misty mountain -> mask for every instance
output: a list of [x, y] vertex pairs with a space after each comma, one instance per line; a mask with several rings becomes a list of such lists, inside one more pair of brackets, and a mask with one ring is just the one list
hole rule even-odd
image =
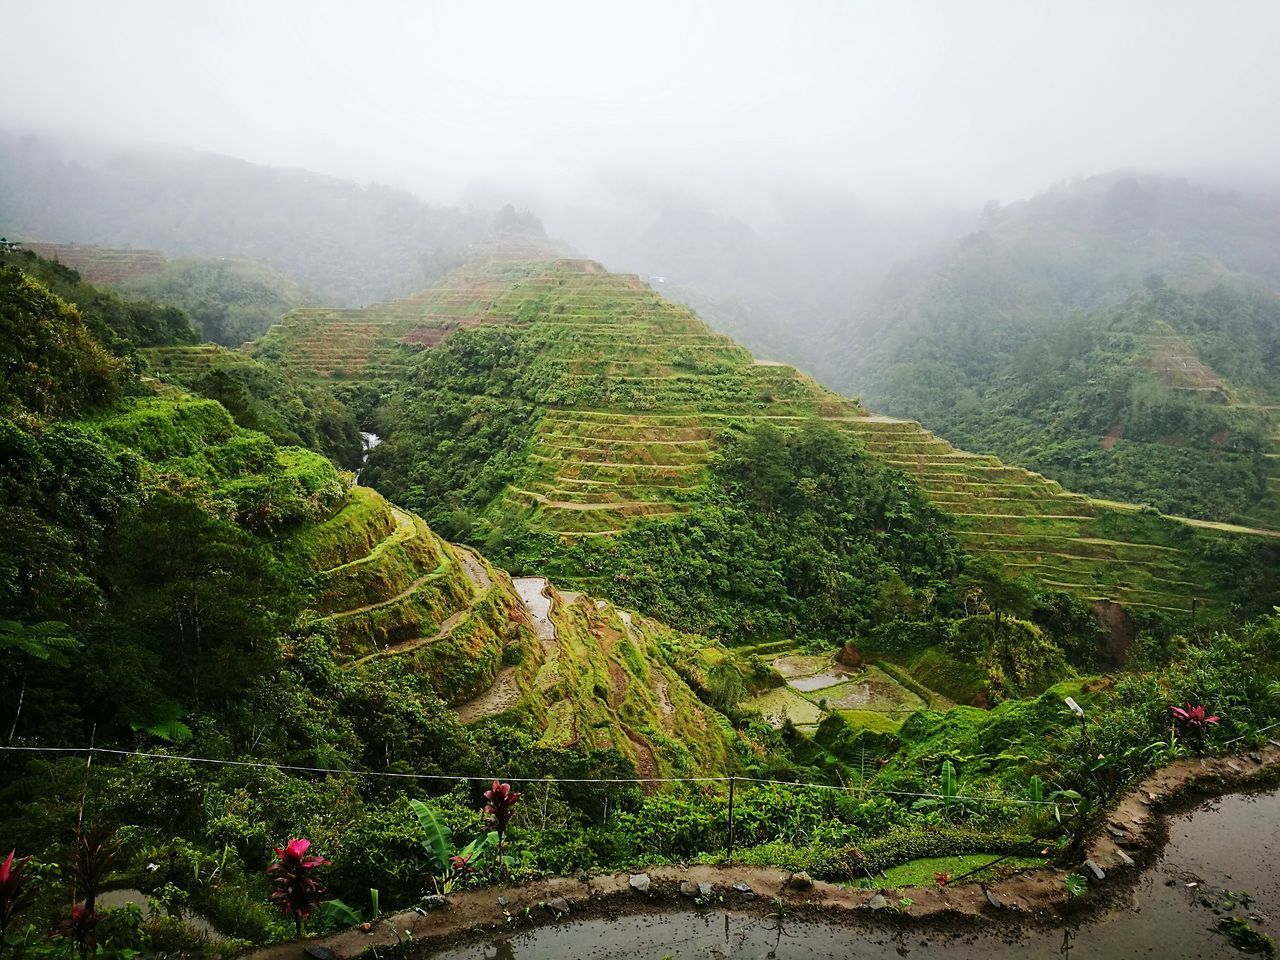
[[830, 373], [828, 344], [855, 305], [866, 302], [879, 288], [880, 282], [897, 262], [929, 253], [971, 229], [976, 219], [969, 213], [934, 208], [910, 213], [880, 213], [844, 195], [802, 192], [796, 188], [717, 203], [693, 194], [635, 185], [626, 197], [612, 196], [595, 204], [561, 208], [548, 201], [546, 217], [554, 232], [614, 269], [637, 272], [649, 277], [665, 296], [693, 307], [716, 329], [735, 337], [764, 359], [792, 361], [817, 374]]
[[902, 266], [888, 274], [878, 298], [855, 313], [844, 337], [851, 345], [835, 383], [886, 412], [914, 417], [958, 443], [1022, 463], [1088, 492], [1149, 502], [1161, 509], [1224, 520], [1268, 514], [1268, 441], [1280, 346], [1280, 196], [1264, 190], [1238, 190], [1157, 176], [1114, 174], [1068, 184], [1007, 208], [988, 204], [981, 228], [939, 255]]
[[423, 286], [457, 258], [450, 252], [482, 241], [496, 229], [528, 231], [540, 236], [541, 227], [534, 218], [511, 211], [466, 210], [430, 204], [409, 193], [376, 184], [365, 185], [301, 170], [263, 166], [214, 154], [147, 146], [114, 146], [99, 142], [75, 142], [0, 133], [0, 232], [16, 238], [159, 248], [171, 256], [207, 256], [259, 260], [287, 273], [329, 303], [357, 304], [405, 293]]

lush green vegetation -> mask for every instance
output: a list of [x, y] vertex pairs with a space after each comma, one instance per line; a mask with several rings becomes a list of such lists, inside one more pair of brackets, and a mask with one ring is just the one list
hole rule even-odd
[[159, 302], [176, 305], [186, 313], [199, 330], [203, 339], [232, 348], [260, 336], [290, 310], [313, 303], [313, 297], [291, 278], [265, 264], [247, 260], [182, 258], [167, 261], [162, 272], [134, 279], [124, 284], [125, 290]]
[[[1264, 368], [1276, 355], [1275, 331], [1280, 330], [1280, 301], [1219, 286], [1201, 294], [1181, 293], [1159, 282], [1108, 311], [1074, 316], [1048, 333], [1027, 329], [1020, 343], [1009, 338], [999, 350], [982, 343], [895, 367], [893, 406], [910, 409], [961, 444], [985, 450], [1053, 476], [1066, 485], [1104, 498], [1151, 504], [1164, 512], [1217, 519], [1245, 519], [1257, 503], [1269, 497], [1270, 412], [1244, 402], [1278, 374]], [[1218, 345], [1219, 366], [1203, 365], [1194, 348], [1199, 343]], [[1248, 331], [1259, 333], [1258, 342], [1246, 350]], [[1239, 382], [1243, 398], [1229, 385]]]
[[[923, 859], [1013, 853], [1025, 864], [1076, 845], [1110, 798], [1154, 764], [1239, 737], [1252, 744], [1275, 715], [1279, 624], [1274, 617], [1220, 632], [1153, 614], [1134, 618], [1130, 667], [1099, 678], [1113, 654], [1088, 602], [1005, 578], [999, 563], [966, 555], [952, 523], [888, 457], [847, 423], [882, 428], [786, 369], [756, 368], [686, 314], [671, 319], [686, 341], [611, 384], [607, 339], [561, 312], [571, 330], [536, 330], [532, 318], [557, 301], [537, 271], [518, 269], [545, 288], [506, 308], [515, 322], [461, 331], [418, 361], [404, 400], [377, 407], [395, 447], [378, 467], [421, 507], [520, 564], [672, 618], [673, 627], [594, 598], [541, 594], [542, 582], [517, 582], [309, 451], [247, 428], [219, 401], [148, 383], [101, 347], [64, 302], [10, 267], [0, 352], [25, 373], [4, 398], [0, 451], [0, 666], [8, 694], [0, 732], [13, 747], [85, 746], [149, 754], [0, 756], [0, 836], [24, 856], [34, 897], [11, 932], [31, 956], [49, 948], [47, 931], [67, 914], [69, 871], [104, 951], [206, 949], [177, 919], [94, 909], [95, 895], [115, 886], [142, 889], [160, 906], [194, 909], [227, 937], [218, 950], [293, 936], [294, 918], [270, 903], [311, 904], [303, 878], [281, 893], [289, 839], [307, 837], [328, 895], [362, 908], [375, 888], [381, 909], [405, 908], [434, 890], [555, 873], [720, 858], [728, 796], [715, 782], [657, 787], [654, 778], [728, 775], [823, 784], [834, 789], [740, 782], [736, 798], [737, 845], [744, 860], [852, 881], [911, 864], [880, 883], [918, 880]], [[1085, 518], [1104, 542], [1185, 556], [1189, 527], [1142, 514], [1101, 512]], [[507, 495], [512, 484], [561, 483], [595, 479], [615, 499], [524, 501]], [[579, 501], [631, 519], [608, 537], [553, 534]], [[839, 683], [798, 693], [818, 673], [787, 670], [804, 642], [821, 666], [841, 647]], [[816, 718], [806, 726], [752, 708], [770, 690], [796, 693]], [[1220, 722], [1170, 739], [1170, 705], [1206, 705]], [[1232, 565], [1260, 599], [1274, 574], [1237, 553], [1203, 561]], [[501, 816], [483, 811], [494, 773], [512, 779], [523, 796]], [[643, 326], [648, 293], [607, 294], [617, 321]], [[1056, 799], [1089, 814], [1064, 832], [1041, 802]], [[628, 418], [582, 408], [600, 399], [654, 411]], [[254, 395], [265, 422], [290, 395], [266, 388]], [[1061, 704], [1068, 693], [1086, 706], [1091, 741]], [[470, 873], [446, 854], [469, 848], [485, 854]], [[339, 923], [336, 906], [316, 912], [312, 928]], [[592, 341], [598, 353], [567, 364], [565, 353]], [[629, 512], [635, 503], [669, 508], [665, 517]]]
[[522, 398], [516, 382], [524, 379], [536, 355], [530, 344], [513, 330], [483, 329], [449, 339], [438, 348], [425, 353], [407, 384], [394, 397], [380, 419], [389, 424], [408, 418], [406, 430], [395, 429], [395, 453], [372, 458], [366, 480], [372, 485], [396, 491], [398, 499], [419, 512], [447, 536], [470, 540], [481, 512], [515, 479], [525, 462], [526, 446], [536, 424], [534, 404]]
[[636, 522], [612, 538], [580, 538], [563, 545], [555, 537], [522, 531], [515, 512], [502, 516], [484, 545], [490, 554], [519, 568], [549, 571], [561, 582], [580, 583], [681, 627], [736, 641], [777, 637], [842, 640], [861, 635], [873, 625], [947, 602], [963, 563], [962, 552], [945, 519], [906, 478], [859, 451], [855, 440], [816, 420], [788, 433], [763, 423], [726, 437], [699, 497], [676, 518]]
[[75, 306], [83, 323], [98, 341], [113, 353], [122, 354], [137, 347], [195, 343], [199, 337], [183, 312], [176, 307], [147, 300], [126, 299], [113, 291], [84, 282], [76, 271], [54, 261], [43, 259], [28, 251], [0, 251], [0, 266], [16, 267], [68, 303]]
[[149, 374], [221, 403], [241, 427], [262, 432], [280, 444], [304, 446], [322, 453], [346, 468], [356, 469], [362, 460], [362, 443], [353, 413], [327, 391], [296, 380], [293, 376], [241, 354], [209, 345], [153, 348], [140, 351], [140, 358], [146, 362]]
[[123, 379], [123, 365], [96, 341], [77, 311], [67, 305], [37, 281], [12, 266], [0, 265], [0, 374], [0, 414], [12, 417], [27, 413], [39, 416], [63, 416], [106, 402], [120, 392]]
[[[651, 544], [684, 537], [686, 515], [698, 516], [726, 491], [712, 464], [724, 446], [754, 424], [769, 424], [784, 433], [818, 417], [921, 485], [934, 505], [956, 516], [954, 532], [967, 549], [998, 561], [1007, 576], [1032, 576], [1045, 587], [1189, 618], [1194, 608], [1268, 610], [1275, 583], [1259, 591], [1239, 589], [1236, 572], [1221, 562], [1223, 551], [1244, 550], [1263, 579], [1274, 545], [1233, 543], [1149, 516], [1097, 504], [1025, 469], [960, 451], [911, 422], [863, 416], [856, 404], [828, 393], [789, 367], [754, 363], [745, 351], [630, 277], [607, 274], [592, 264], [575, 261], [532, 263], [503, 261], [475, 264], [416, 299], [433, 310], [451, 310], [447, 339], [415, 356], [401, 352], [394, 379], [386, 380], [388, 339], [361, 340], [353, 323], [347, 336], [333, 323], [294, 318], [259, 345], [323, 373], [335, 369], [333, 357], [307, 361], [308, 344], [341, 343], [343, 387], [390, 398], [366, 409], [386, 441], [371, 457], [367, 480], [424, 513], [433, 524], [525, 570], [553, 571], [560, 581], [622, 598], [674, 621], [706, 630], [718, 619], [770, 631], [795, 618], [778, 610], [769, 591], [759, 592], [754, 613], [714, 611], [708, 591], [732, 592], [739, 577], [718, 574], [712, 581], [663, 585], [677, 564], [643, 564]], [[718, 550], [729, 542], [708, 531]]]
[[1005, 210], [992, 207], [979, 230], [944, 254], [903, 273], [865, 313], [858, 349], [838, 379], [883, 409], [918, 419], [956, 443], [1038, 470], [1072, 488], [1096, 496], [1152, 505], [1163, 512], [1272, 528], [1280, 514], [1274, 466], [1276, 356], [1280, 335], [1280, 300], [1274, 294], [1276, 235], [1265, 200], [1205, 190], [1180, 182], [1116, 176], [1063, 187]]

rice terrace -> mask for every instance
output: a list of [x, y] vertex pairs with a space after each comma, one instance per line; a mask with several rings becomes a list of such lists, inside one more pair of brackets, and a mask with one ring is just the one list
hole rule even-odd
[[1280, 8], [1245, 1], [1133, 0], [1097, 8], [1000, 0], [586, 4], [574, 0], [236, 4], [1, 0], [0, 54], [12, 91], [0, 108], [0, 960], [713, 960], [727, 958], [1275, 957], [1280, 917], [1280, 116], [1273, 107]]

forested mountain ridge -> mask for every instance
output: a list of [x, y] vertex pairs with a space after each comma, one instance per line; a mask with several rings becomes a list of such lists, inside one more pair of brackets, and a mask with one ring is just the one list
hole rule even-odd
[[941, 257], [904, 267], [887, 281], [881, 301], [863, 309], [850, 329], [857, 345], [839, 379], [890, 412], [913, 416], [967, 447], [1017, 461], [1093, 495], [1148, 503], [1167, 512], [1269, 527], [1276, 517], [1274, 398], [1280, 385], [1276, 361], [1280, 330], [1280, 200], [1268, 193], [1239, 193], [1156, 177], [1113, 175], [1066, 186], [1006, 209], [989, 207], [984, 226]]
[[268, 167], [222, 156], [170, 149], [78, 143], [0, 132], [0, 232], [11, 238], [157, 248], [172, 257], [226, 257], [264, 262], [288, 275], [330, 303], [359, 304], [415, 290], [441, 273], [441, 264], [452, 265], [453, 252], [483, 239], [496, 230], [542, 231], [532, 215], [514, 210], [470, 211], [429, 204], [404, 191], [377, 185], [363, 185], [306, 171]]

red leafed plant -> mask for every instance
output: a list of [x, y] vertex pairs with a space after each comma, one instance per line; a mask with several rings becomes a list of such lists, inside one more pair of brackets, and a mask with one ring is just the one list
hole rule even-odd
[[23, 872], [31, 857], [15, 860], [16, 851], [11, 851], [0, 868], [0, 939], [6, 931], [9, 923], [24, 909], [30, 904], [32, 898], [27, 886], [29, 878]]
[[507, 861], [505, 855], [505, 834], [516, 805], [521, 797], [520, 793], [513, 790], [509, 783], [505, 783], [494, 780], [491, 789], [485, 792], [483, 796], [487, 802], [484, 811], [492, 820], [494, 829], [498, 836], [497, 853], [497, 865], [500, 877], [505, 876]]
[[950, 872], [942, 872], [934, 873], [934, 879], [937, 886], [941, 888], [946, 888], [951, 879]]
[[505, 833], [515, 807], [521, 796], [519, 792], [514, 791], [509, 783], [501, 783], [495, 780], [490, 790], [486, 791], [483, 796], [487, 803], [484, 809], [485, 813], [492, 818], [494, 827], [498, 834], [500, 844], [505, 838]]
[[1173, 706], [1169, 708], [1175, 719], [1183, 728], [1191, 733], [1198, 742], [1202, 743], [1210, 725], [1216, 725], [1221, 718], [1216, 715], [1209, 715], [1205, 707], [1188, 703], [1181, 707]]
[[74, 904], [71, 909], [70, 917], [60, 920], [51, 935], [75, 942], [82, 959], [97, 950], [96, 929], [102, 918], [86, 905]]
[[472, 862], [474, 855], [470, 854], [466, 855], [459, 854], [449, 857], [450, 866], [454, 877], [459, 879], [469, 877], [477, 872]]
[[306, 839], [291, 839], [284, 849], [275, 848], [277, 860], [268, 867], [266, 872], [272, 879], [274, 887], [269, 899], [294, 920], [296, 933], [300, 937], [304, 922], [318, 905], [327, 891], [315, 872], [331, 862], [319, 856], [307, 856], [311, 843]]

